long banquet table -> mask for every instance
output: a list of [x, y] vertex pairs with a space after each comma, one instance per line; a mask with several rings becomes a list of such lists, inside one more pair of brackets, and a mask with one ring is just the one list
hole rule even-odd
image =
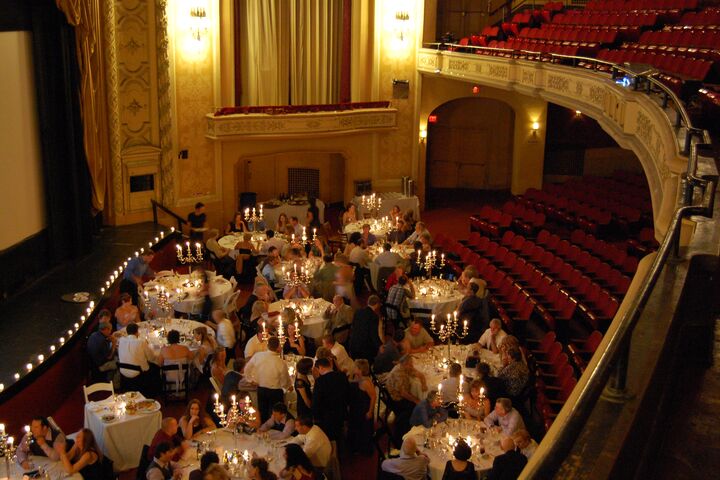
[[[48, 473], [51, 479], [83, 480], [82, 474], [78, 473], [70, 475], [65, 472], [60, 461], [53, 461], [46, 457], [36, 456], [32, 456], [33, 467], [30, 471], [42, 471]], [[26, 471], [17, 463], [8, 463], [9, 472], [6, 472], [5, 467], [0, 464], [0, 479], [8, 478], [11, 480], [23, 480], [30, 477], [25, 476]], [[9, 478], [5, 475], [9, 473]]]
[[[413, 210], [415, 220], [420, 220], [419, 204], [419, 200], [417, 196], [406, 196], [398, 192], [385, 192], [376, 194], [382, 199], [382, 204], [379, 210], [379, 216], [384, 216], [388, 215], [393, 206], [396, 205], [400, 208], [403, 214], [408, 210]], [[365, 211], [361, 203], [361, 196], [357, 196], [353, 198], [353, 203], [358, 207], [358, 212], [362, 215]]]
[[[266, 227], [274, 230], [278, 219], [281, 213], [285, 213], [288, 218], [296, 216], [301, 224], [305, 224], [307, 211], [310, 205], [307, 201], [294, 204], [286, 202], [281, 202], [276, 199], [261, 202], [264, 207], [263, 215]], [[325, 205], [322, 200], [316, 198], [316, 205], [318, 210], [319, 222], [324, 224], [324, 215]]]

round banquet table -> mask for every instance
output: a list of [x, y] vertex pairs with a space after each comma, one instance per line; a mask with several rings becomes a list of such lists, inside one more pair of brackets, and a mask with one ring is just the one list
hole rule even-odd
[[[208, 332], [209, 336], [215, 337], [215, 331], [211, 328], [200, 322], [184, 319], [172, 319], [155, 319], [138, 323], [139, 331], [139, 337], [147, 340], [150, 346], [156, 354], [167, 344], [167, 332], [174, 330], [178, 331], [181, 335], [181, 340], [180, 344], [187, 346], [191, 351], [197, 350], [200, 346], [194, 341], [192, 333], [195, 328], [204, 327]], [[125, 328], [118, 331], [125, 332]]]
[[[169, 275], [157, 277], [153, 280], [146, 282], [143, 288], [144, 292], [143, 299], [146, 303], [145, 310], [157, 310], [157, 296], [162, 286], [169, 293], [169, 301], [175, 311], [182, 313], [198, 313], [204, 300], [199, 294], [200, 288], [200, 277], [194, 273], [190, 275], [173, 273]], [[233, 287], [230, 281], [221, 276], [212, 276], [209, 280], [209, 293], [214, 309], [222, 308], [226, 299], [232, 294]]]
[[[495, 457], [504, 453], [500, 447], [501, 435], [494, 430], [486, 427], [484, 423], [475, 420], [457, 419], [449, 419], [445, 422], [439, 423], [429, 429], [422, 426], [413, 427], [405, 436], [414, 436], [419, 449], [430, 458], [429, 471], [431, 480], [442, 480], [446, 462], [452, 459], [452, 448], [450, 443], [451, 437], [454, 441], [460, 437], [470, 440], [470, 445], [472, 449], [472, 456], [470, 460], [474, 465], [478, 478], [482, 478], [491, 468]], [[481, 448], [485, 449], [485, 454], [481, 453]]]
[[276, 280], [276, 286], [281, 287], [285, 285], [286, 281], [286, 272], [293, 271], [296, 264], [298, 272], [304, 266], [311, 280], [315, 273], [322, 263], [322, 259], [318, 257], [300, 259], [293, 261], [284, 260], [275, 265], [274, 268]]
[[464, 367], [467, 356], [475, 350], [479, 350], [480, 356], [480, 361], [489, 364], [493, 373], [496, 374], [502, 366], [499, 354], [495, 354], [488, 350], [484, 349], [478, 349], [476, 344], [469, 345], [451, 345], [449, 358], [447, 345], [438, 345], [431, 348], [426, 352], [413, 354], [413, 364], [415, 368], [424, 374], [428, 387], [433, 388], [444, 379], [448, 377], [448, 367], [450, 363], [456, 362], [463, 365], [463, 373], [465, 381], [465, 385], [469, 387], [472, 380], [477, 377], [476, 370]]
[[302, 326], [300, 328], [300, 333], [304, 336], [315, 339], [322, 338], [325, 324], [325, 320], [323, 317], [324, 312], [331, 303], [321, 298], [280, 300], [269, 305], [269, 312], [282, 312], [284, 308], [290, 305], [294, 305], [302, 310], [304, 317]]
[[390, 224], [387, 222], [380, 222], [374, 219], [366, 219], [346, 224], [343, 228], [343, 232], [348, 235], [358, 232], [362, 232], [362, 227], [365, 223], [370, 225], [370, 231], [378, 240], [384, 239], [387, 235], [391, 228]]
[[[283, 446], [288, 440], [274, 441], [268, 440], [266, 435], [256, 433], [251, 435], [243, 434], [238, 434], [235, 440], [233, 434], [223, 429], [218, 429], [211, 432], [201, 434], [194, 437], [193, 446], [187, 449], [179, 463], [182, 469], [182, 478], [187, 480], [191, 472], [199, 468], [199, 454], [198, 449], [201, 444], [209, 450], [214, 450], [220, 458], [222, 463], [225, 451], [230, 452], [237, 449], [241, 455], [246, 451], [250, 456], [254, 455], [267, 459], [271, 471], [277, 474], [284, 468], [285, 462], [283, 458]], [[231, 472], [231, 478], [249, 478], [246, 469], [240, 465], [232, 468], [238, 468], [235, 472]]]
[[[397, 253], [402, 259], [407, 260], [413, 252], [413, 248], [411, 245], [393, 244], [390, 251]], [[381, 267], [372, 261], [369, 266], [372, 284], [376, 286], [379, 289], [385, 286], [377, 286], [377, 278]], [[373, 260], [382, 252], [382, 246], [381, 242], [376, 242], [376, 244], [367, 248], [367, 251], [371, 260]]]
[[456, 283], [448, 280], [440, 279], [432, 279], [430, 280], [420, 280], [414, 282], [416, 289], [416, 298], [408, 300], [411, 311], [417, 317], [429, 318], [431, 314], [436, 314], [436, 322], [444, 320], [448, 314], [452, 314], [460, 304], [464, 295], [456, 289]]
[[[242, 241], [244, 234], [243, 232], [237, 232], [221, 237], [218, 241], [219, 245], [225, 248], [230, 250], [235, 249], [236, 244], [241, 241]], [[263, 243], [268, 239], [265, 233], [257, 232], [259, 233], [247, 232], [252, 234], [251, 241], [256, 250], [260, 250]]]

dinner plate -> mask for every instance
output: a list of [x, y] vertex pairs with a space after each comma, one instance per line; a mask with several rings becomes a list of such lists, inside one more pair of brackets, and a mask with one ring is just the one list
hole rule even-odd
[[161, 406], [160, 405], [156, 400], [153, 405], [149, 407], [138, 407], [137, 412], [140, 413], [153, 413], [160, 410]]

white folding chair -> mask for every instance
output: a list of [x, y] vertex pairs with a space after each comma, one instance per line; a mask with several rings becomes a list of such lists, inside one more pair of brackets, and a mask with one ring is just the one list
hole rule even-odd
[[163, 395], [165, 396], [166, 400], [173, 396], [177, 398], [187, 400], [189, 391], [189, 365], [187, 359], [180, 359], [176, 360], [165, 360], [164, 364], [160, 367], [162, 374]]
[[114, 388], [112, 382], [100, 382], [87, 386], [83, 386], [84, 395], [85, 399], [85, 403], [89, 403], [89, 396], [94, 393], [99, 392], [108, 392], [110, 393], [109, 397], [114, 395]]
[[221, 387], [218, 384], [216, 380], [212, 377], [210, 377], [209, 380], [215, 391], [218, 395], [221, 395], [222, 393]]
[[225, 314], [228, 318], [233, 313], [237, 311], [237, 302], [239, 297], [242, 292], [239, 289], [227, 297], [223, 305], [222, 309]]

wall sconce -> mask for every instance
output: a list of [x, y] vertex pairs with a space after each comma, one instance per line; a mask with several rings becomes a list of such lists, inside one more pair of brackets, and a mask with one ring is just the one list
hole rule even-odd
[[428, 133], [426, 128], [422, 127], [421, 126], [419, 133], [419, 140], [420, 144], [425, 144], [427, 137]]
[[580, 110], [576, 110], [575, 113], [575, 117], [580, 117], [582, 116], [582, 112]]
[[531, 137], [529, 141], [532, 143], [534, 143], [538, 141], [538, 133], [540, 126], [539, 122], [535, 121], [536, 122], [533, 122], [531, 127], [532, 129]]
[[207, 24], [207, 14], [205, 8], [200, 6], [190, 8], [190, 28], [192, 37], [197, 41], [201, 41], [203, 34], [207, 33], [208, 29]]
[[406, 26], [409, 20], [410, 20], [410, 16], [408, 11], [396, 11], [395, 14], [396, 28], [397, 26], [399, 40], [402, 42], [404, 39], [406, 30]]

